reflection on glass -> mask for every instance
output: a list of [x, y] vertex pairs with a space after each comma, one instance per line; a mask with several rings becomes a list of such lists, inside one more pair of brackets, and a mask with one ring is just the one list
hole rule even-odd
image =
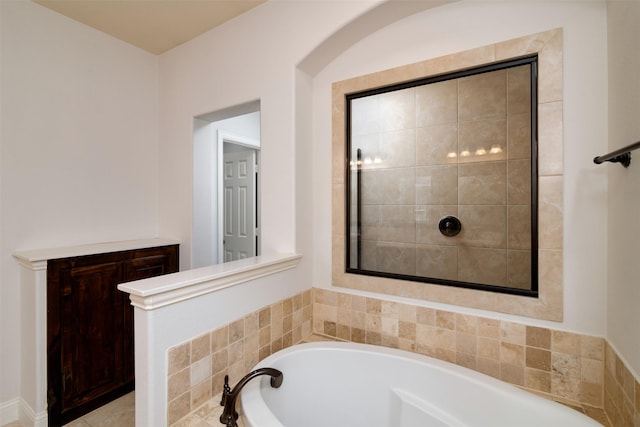
[[[528, 57], [419, 81], [348, 95], [348, 163], [347, 266], [348, 272], [531, 295], [537, 293], [537, 242], [536, 111], [536, 57]], [[451, 237], [441, 234], [438, 221], [447, 216], [457, 217], [463, 225], [460, 233]]]

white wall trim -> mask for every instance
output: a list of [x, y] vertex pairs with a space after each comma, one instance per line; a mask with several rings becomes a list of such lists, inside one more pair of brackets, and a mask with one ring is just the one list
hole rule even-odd
[[17, 397], [8, 401], [0, 403], [0, 425], [4, 425], [14, 421], [18, 421], [19, 408], [21, 398]]
[[156, 238], [109, 242], [63, 247], [31, 250], [17, 250], [13, 252], [13, 256], [25, 267], [34, 270], [38, 269], [37, 262], [54, 259], [89, 255], [113, 252], [176, 244], [180, 244], [180, 241], [174, 239]]
[[36, 414], [32, 408], [20, 397], [17, 397], [6, 402], [0, 403], [0, 425], [4, 425], [13, 422], [18, 421], [25, 427], [47, 427], [48, 423], [48, 419], [46, 411]]
[[129, 293], [132, 305], [146, 311], [153, 310], [233, 286], [296, 267], [302, 257], [298, 254], [278, 254], [274, 255], [254, 257], [161, 276], [125, 283], [118, 285], [119, 290]]
[[24, 400], [20, 399], [19, 414], [19, 419], [21, 423], [24, 427], [32, 426], [35, 427], [48, 427], [48, 414], [46, 410], [36, 413]]

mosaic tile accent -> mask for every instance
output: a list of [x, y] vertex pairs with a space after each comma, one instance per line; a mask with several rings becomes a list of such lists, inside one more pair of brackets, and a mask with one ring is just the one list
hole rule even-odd
[[311, 335], [312, 315], [312, 290], [307, 290], [292, 297], [280, 301], [249, 314], [217, 329], [201, 335], [168, 350], [168, 425], [182, 425], [177, 423], [195, 412], [205, 404], [209, 404], [213, 397], [221, 393], [225, 375], [229, 375], [229, 383], [234, 384], [253, 368], [258, 362], [273, 353], [299, 342], [305, 337]]

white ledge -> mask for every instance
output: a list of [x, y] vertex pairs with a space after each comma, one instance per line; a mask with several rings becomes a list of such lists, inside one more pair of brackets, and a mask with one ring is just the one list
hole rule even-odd
[[118, 285], [119, 290], [129, 293], [132, 305], [147, 311], [152, 310], [239, 284], [296, 267], [302, 256], [298, 254], [277, 254], [275, 255], [254, 257], [201, 268], [174, 273], [126, 283]]
[[179, 244], [177, 240], [161, 238], [152, 238], [148, 239], [110, 242], [53, 248], [30, 250], [18, 250], [13, 252], [13, 256], [21, 263], [26, 266], [48, 260], [113, 252]]

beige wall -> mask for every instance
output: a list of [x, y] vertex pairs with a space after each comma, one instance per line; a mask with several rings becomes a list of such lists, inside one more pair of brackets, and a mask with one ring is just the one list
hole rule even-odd
[[[608, 258], [607, 263], [608, 275], [607, 312], [608, 316], [607, 337], [634, 371], [637, 378], [640, 373], [640, 335], [637, 330], [640, 320], [640, 264], [637, 259], [640, 252], [640, 224], [638, 217], [640, 204], [640, 151], [634, 151], [629, 169], [625, 169], [617, 164], [605, 164], [603, 180], [608, 180], [608, 227]], [[638, 25], [640, 21], [640, 3], [635, 1], [608, 1], [609, 96], [608, 111], [609, 128], [607, 153], [640, 140], [640, 80], [636, 71], [640, 66], [640, 57], [636, 48], [640, 43], [640, 33]]]

